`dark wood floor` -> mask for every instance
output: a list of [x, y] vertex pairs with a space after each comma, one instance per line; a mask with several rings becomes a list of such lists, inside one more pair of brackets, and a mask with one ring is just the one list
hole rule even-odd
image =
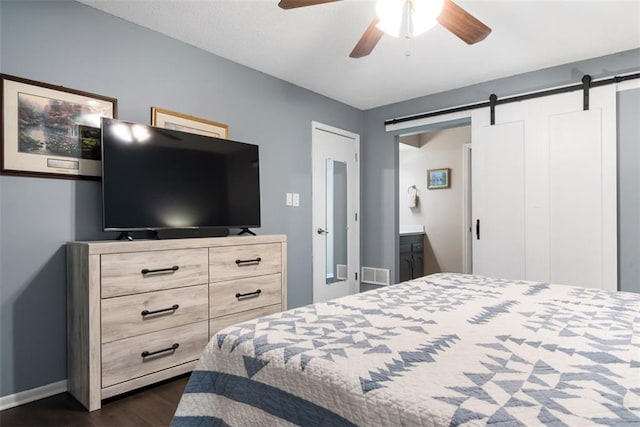
[[188, 374], [172, 380], [167, 381], [118, 397], [103, 401], [101, 409], [93, 412], [88, 412], [72, 397], [66, 393], [60, 394], [44, 399], [0, 412], [0, 426], [41, 427], [55, 426], [94, 427], [143, 427], [168, 426], [172, 418], [188, 379]]

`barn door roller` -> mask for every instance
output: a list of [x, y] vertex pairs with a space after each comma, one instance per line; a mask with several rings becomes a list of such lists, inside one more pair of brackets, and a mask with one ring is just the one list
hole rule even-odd
[[592, 79], [590, 75], [586, 74], [587, 75], [584, 75], [582, 79], [583, 89], [583, 110], [588, 112], [589, 108], [589, 90], [591, 86], [591, 81]]
[[498, 98], [496, 94], [491, 94], [490, 97], [490, 125], [495, 125], [495, 109], [497, 102]]

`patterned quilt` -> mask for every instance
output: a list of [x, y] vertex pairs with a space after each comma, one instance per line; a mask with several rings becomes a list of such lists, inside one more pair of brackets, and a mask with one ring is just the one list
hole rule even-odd
[[212, 338], [191, 376], [172, 421], [172, 427], [216, 425], [253, 426], [288, 425], [319, 426], [467, 426], [484, 425], [507, 426], [582, 426], [597, 425], [640, 426], [640, 295], [542, 283], [500, 280], [460, 274], [436, 274], [404, 283], [283, 312], [226, 328]]

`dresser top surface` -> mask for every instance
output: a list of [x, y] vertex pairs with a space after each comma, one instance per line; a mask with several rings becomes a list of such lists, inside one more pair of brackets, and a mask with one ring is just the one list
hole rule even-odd
[[98, 241], [81, 241], [67, 242], [67, 246], [72, 247], [83, 247], [90, 254], [103, 254], [125, 252], [133, 252], [146, 251], [179, 249], [202, 248], [246, 245], [272, 243], [286, 243], [286, 235], [279, 235], [237, 236], [198, 238], [153, 240], [140, 240], [126, 241], [120, 240]]

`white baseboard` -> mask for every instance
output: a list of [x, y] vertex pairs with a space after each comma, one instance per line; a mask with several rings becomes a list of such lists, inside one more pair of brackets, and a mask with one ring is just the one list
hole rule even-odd
[[34, 401], [49, 397], [67, 391], [67, 380], [63, 380], [58, 382], [49, 384], [43, 386], [9, 395], [0, 397], [0, 410], [4, 410], [25, 404]]

